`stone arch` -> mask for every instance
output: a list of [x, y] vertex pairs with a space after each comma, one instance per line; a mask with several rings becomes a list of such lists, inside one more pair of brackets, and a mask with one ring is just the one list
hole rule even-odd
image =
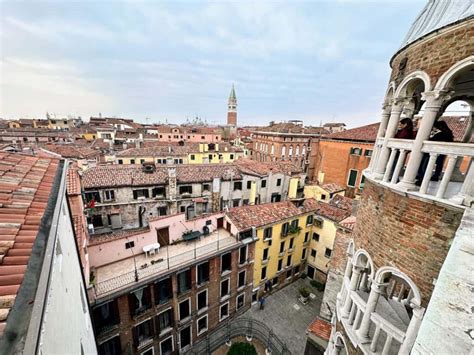
[[386, 282], [386, 278], [387, 274], [394, 275], [399, 278], [405, 281], [410, 287], [413, 294], [412, 303], [417, 306], [421, 306], [421, 295], [419, 290], [415, 283], [411, 279], [411, 278], [397, 268], [390, 266], [384, 266], [379, 268], [376, 274], [374, 279], [377, 283], [382, 284]]
[[429, 76], [426, 72], [422, 71], [414, 71], [405, 77], [398, 87], [395, 92], [394, 98], [402, 98], [407, 96], [408, 92], [416, 81], [421, 80], [424, 85], [424, 91], [431, 91], [431, 80]]
[[384, 105], [390, 105], [392, 101], [396, 91], [396, 85], [394, 81], [391, 81], [389, 84], [385, 94]]
[[367, 251], [363, 249], [358, 249], [355, 253], [352, 259], [353, 266], [354, 265], [356, 265], [360, 266], [360, 265], [364, 266], [366, 265], [362, 265], [361, 261], [362, 261], [364, 257], [366, 260], [365, 264], [369, 264], [370, 268], [370, 276], [373, 280], [375, 273], [375, 268], [372, 259]]
[[437, 82], [435, 86], [435, 90], [450, 90], [452, 85], [453, 81], [456, 77], [459, 74], [470, 67], [474, 67], [474, 56], [470, 56], [456, 63], [452, 66], [444, 73], [440, 77]]
[[354, 255], [355, 251], [355, 243], [353, 239], [351, 238], [347, 247], [346, 251], [347, 255], [349, 255], [351, 257]]
[[338, 354], [348, 354], [348, 348], [346, 344], [346, 342], [342, 334], [339, 331], [334, 334], [334, 347], [345, 351], [345, 353], [338, 352], [340, 353]]

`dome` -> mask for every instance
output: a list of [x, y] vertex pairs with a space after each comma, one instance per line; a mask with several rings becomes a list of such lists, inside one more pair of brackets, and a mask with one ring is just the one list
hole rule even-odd
[[412, 25], [407, 35], [403, 41], [401, 47], [402, 48], [430, 33], [444, 27], [454, 23], [468, 18], [474, 16], [474, 0], [429, 0], [428, 4], [427, 4]]

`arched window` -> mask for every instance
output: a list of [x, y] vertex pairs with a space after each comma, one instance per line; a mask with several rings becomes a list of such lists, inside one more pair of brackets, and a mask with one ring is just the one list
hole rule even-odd
[[300, 148], [301, 147], [297, 146], [296, 147], [295, 155], [298, 157], [299, 156], [299, 152]]
[[303, 146], [302, 149], [302, 154], [301, 152], [302, 156], [305, 156], [306, 152], [306, 146]]
[[293, 148], [291, 145], [289, 148], [289, 154], [288, 152], [289, 157], [292, 157], [293, 153]]
[[281, 156], [284, 157], [285, 157], [286, 151], [286, 147], [284, 146], [282, 146], [281, 151]]

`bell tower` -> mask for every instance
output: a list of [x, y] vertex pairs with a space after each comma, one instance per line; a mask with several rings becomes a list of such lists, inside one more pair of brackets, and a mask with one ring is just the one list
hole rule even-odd
[[232, 88], [229, 97], [228, 102], [227, 123], [229, 125], [236, 126], [237, 124], [237, 102], [234, 85], [232, 85]]

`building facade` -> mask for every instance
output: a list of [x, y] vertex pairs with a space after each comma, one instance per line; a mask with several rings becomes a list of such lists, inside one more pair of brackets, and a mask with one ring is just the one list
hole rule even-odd
[[89, 169], [83, 173], [83, 183], [85, 202], [94, 204], [88, 210], [88, 223], [94, 226], [95, 232], [142, 227], [146, 225], [148, 218], [184, 212], [188, 218], [243, 205], [281, 201], [288, 198], [292, 192], [296, 196], [297, 187], [304, 184], [305, 175], [301, 173], [301, 169], [288, 162], [276, 164], [240, 160], [232, 164], [180, 165], [165, 167], [157, 165], [105, 165]]
[[[474, 33], [473, 9], [469, 2], [457, 1], [450, 2], [430, 1], [412, 26], [400, 49], [391, 59], [392, 72], [371, 163], [364, 172], [365, 184], [350, 247], [348, 248], [343, 281], [337, 297], [331, 337], [327, 350], [328, 354], [348, 353], [352, 354], [373, 353], [395, 354], [422, 353], [468, 353], [472, 351], [471, 322], [467, 299], [472, 298], [471, 286], [474, 277], [465, 273], [465, 265], [472, 264], [472, 254], [461, 253], [462, 245], [466, 245], [466, 227], [472, 224], [472, 202], [474, 198], [474, 146], [469, 133], [462, 142], [433, 142], [428, 140], [435, 122], [453, 102], [462, 101], [472, 106], [474, 95], [473, 77], [474, 45], [471, 39]], [[415, 140], [393, 139], [402, 113], [411, 118], [422, 110], [422, 116]], [[443, 171], [441, 180], [433, 179], [433, 171], [438, 163]], [[445, 162], [436, 159], [446, 154]], [[472, 119], [469, 128], [472, 133]]]
[[[91, 262], [94, 272], [94, 285], [90, 296], [92, 304], [99, 353], [103, 355], [124, 353], [139, 354], [171, 354], [184, 352], [214, 329], [226, 323], [250, 307], [253, 273], [254, 236], [233, 234], [221, 213], [190, 221], [181, 220], [186, 229], [175, 228], [176, 216], [170, 216], [156, 220], [150, 230], [168, 228], [173, 244], [162, 246], [157, 250], [145, 255], [141, 243], [152, 245], [159, 240], [156, 233], [140, 233], [133, 235], [112, 235], [93, 238], [90, 245]], [[117, 250], [124, 252], [113, 253], [112, 259], [105, 265], [99, 256], [102, 250]], [[193, 242], [185, 239], [190, 233], [201, 233]]]

